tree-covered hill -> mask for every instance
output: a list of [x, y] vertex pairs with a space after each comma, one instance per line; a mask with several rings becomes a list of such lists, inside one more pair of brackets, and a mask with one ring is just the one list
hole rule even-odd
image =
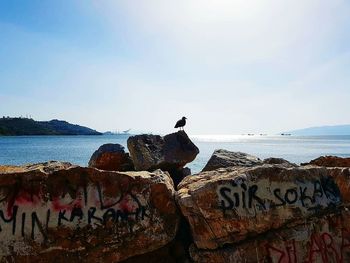
[[56, 120], [46, 121], [36, 121], [32, 119], [26, 118], [10, 118], [0, 118], [0, 135], [14, 136], [21, 135], [102, 135], [95, 130], [82, 126], [69, 123], [65, 121]]

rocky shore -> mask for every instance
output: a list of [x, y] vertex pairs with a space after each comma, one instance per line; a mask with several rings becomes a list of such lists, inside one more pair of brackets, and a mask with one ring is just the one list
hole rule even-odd
[[166, 136], [150, 135], [139, 135], [130, 137], [127, 142], [129, 153], [121, 145], [109, 144], [101, 146], [92, 156], [87, 168], [57, 161], [23, 166], [0, 166], [0, 262], [216, 262], [310, 262], [350, 262], [350, 159], [331, 156], [322, 157], [300, 166], [276, 157], [263, 160], [245, 153], [227, 151], [222, 149], [215, 151], [202, 172], [192, 175], [186, 165], [195, 159], [199, 151], [183, 130]]

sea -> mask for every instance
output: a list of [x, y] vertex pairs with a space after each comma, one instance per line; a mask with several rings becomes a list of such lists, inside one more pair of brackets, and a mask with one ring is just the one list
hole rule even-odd
[[[192, 174], [200, 172], [207, 162], [215, 149], [224, 149], [232, 151], [239, 151], [254, 155], [262, 159], [270, 157], [279, 157], [298, 164], [309, 161], [320, 156], [327, 155], [335, 155], [341, 157], [350, 157], [350, 135], [346, 136], [264, 136], [256, 135], [252, 136], [246, 135], [190, 135], [191, 140], [196, 144], [200, 152], [194, 161], [187, 165], [192, 170]], [[5, 136], [0, 137], [0, 165], [19, 165], [33, 163], [45, 162], [51, 160], [55, 160], [68, 162], [82, 166], [87, 166], [89, 160], [94, 151], [103, 144], [108, 143], [118, 143], [124, 146], [127, 151], [126, 146], [128, 135], [103, 135], [101, 136]]]

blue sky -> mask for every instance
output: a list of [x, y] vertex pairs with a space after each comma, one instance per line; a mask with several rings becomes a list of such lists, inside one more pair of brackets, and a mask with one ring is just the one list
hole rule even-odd
[[14, 116], [30, 114], [37, 120], [62, 119], [91, 127], [101, 131], [131, 128], [136, 131], [172, 132], [174, 123], [183, 115], [188, 117], [187, 131], [192, 134], [209, 134], [272, 133], [304, 127], [350, 123], [350, 12], [350, 2], [337, 0], [278, 1], [274, 0], [221, 0], [213, 1], [205, 0], [75, 1], [67, 0], [47, 1], [1, 0], [0, 8], [0, 114]]

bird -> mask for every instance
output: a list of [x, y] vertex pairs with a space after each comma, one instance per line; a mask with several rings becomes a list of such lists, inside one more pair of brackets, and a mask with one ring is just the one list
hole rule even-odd
[[177, 121], [175, 126], [173, 127], [176, 128], [180, 128], [181, 131], [181, 127], [183, 131], [183, 128], [186, 124], [186, 119], [188, 118], [184, 117], [181, 117], [183, 118]]

